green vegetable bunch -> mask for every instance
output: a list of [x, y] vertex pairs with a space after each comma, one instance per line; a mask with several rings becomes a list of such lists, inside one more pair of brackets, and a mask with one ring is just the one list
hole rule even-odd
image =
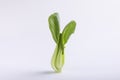
[[55, 14], [51, 14], [48, 19], [49, 24], [49, 28], [51, 32], [53, 38], [56, 44], [56, 49], [55, 47], [54, 53], [52, 57], [51, 64], [53, 69], [57, 72], [61, 72], [61, 70], [64, 64], [64, 51], [65, 45], [67, 42], [72, 33], [74, 33], [76, 25], [76, 22], [73, 20], [71, 21], [67, 24], [61, 34], [60, 32], [59, 17], [58, 13], [53, 13]]

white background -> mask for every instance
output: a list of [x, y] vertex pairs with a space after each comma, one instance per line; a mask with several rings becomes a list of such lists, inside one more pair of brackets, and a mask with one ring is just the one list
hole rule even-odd
[[[0, 80], [120, 80], [120, 0], [0, 0]], [[55, 46], [55, 44], [50, 33], [48, 25], [48, 16], [57, 11], [60, 15], [60, 19], [61, 29], [65, 28], [64, 27], [69, 21], [74, 19], [77, 23], [76, 31], [71, 37], [68, 42], [66, 46], [65, 57], [65, 64], [62, 73], [57, 74], [52, 71], [51, 67], [50, 62]]]

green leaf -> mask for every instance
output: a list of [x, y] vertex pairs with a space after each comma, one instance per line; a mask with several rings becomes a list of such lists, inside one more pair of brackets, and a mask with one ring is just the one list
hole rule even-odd
[[76, 22], [74, 21], [72, 21], [68, 23], [65, 27], [62, 33], [62, 36], [63, 44], [66, 44], [68, 40], [72, 33], [74, 33], [76, 25]]
[[60, 31], [59, 21], [59, 17], [58, 13], [53, 13], [55, 14], [50, 15], [48, 19], [49, 24], [49, 28], [51, 32], [53, 38], [56, 43], [58, 43], [59, 39]]

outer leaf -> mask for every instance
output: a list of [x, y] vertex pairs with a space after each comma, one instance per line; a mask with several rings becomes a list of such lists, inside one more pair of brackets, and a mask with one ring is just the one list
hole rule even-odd
[[56, 45], [56, 48], [55, 48], [53, 56], [52, 55], [51, 65], [54, 70], [57, 71], [56, 64], [56, 57], [58, 53], [58, 45]]
[[49, 24], [49, 28], [51, 32], [53, 38], [56, 43], [58, 43], [59, 39], [60, 31], [59, 20], [58, 16], [59, 18], [58, 13], [55, 13], [51, 15], [50, 16], [48, 19]]
[[66, 44], [68, 40], [72, 33], [74, 33], [76, 25], [76, 22], [74, 21], [72, 21], [68, 23], [64, 29], [62, 33], [62, 36], [63, 44]]

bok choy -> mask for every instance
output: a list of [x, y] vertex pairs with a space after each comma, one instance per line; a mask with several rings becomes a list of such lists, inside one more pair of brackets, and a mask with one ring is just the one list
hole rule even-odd
[[54, 13], [50, 15], [48, 19], [49, 27], [50, 30], [54, 41], [55, 41], [56, 45], [56, 47], [54, 51], [54, 53], [52, 57], [51, 64], [53, 69], [57, 72], [61, 72], [62, 68], [64, 64], [64, 56], [65, 58], [64, 53], [65, 45], [68, 41], [68, 40], [70, 37], [72, 33], [74, 33], [76, 25], [76, 22], [73, 20], [68, 23], [63, 30], [61, 34], [60, 32], [60, 28], [59, 17], [58, 13]]

